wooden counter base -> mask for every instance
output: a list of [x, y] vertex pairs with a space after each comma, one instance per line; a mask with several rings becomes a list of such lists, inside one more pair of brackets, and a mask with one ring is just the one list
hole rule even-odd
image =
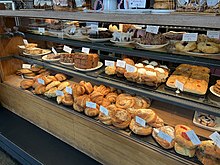
[[16, 114], [29, 121], [65, 142], [74, 147], [78, 149], [102, 163], [115, 165], [120, 164], [132, 165], [137, 164], [144, 164], [147, 162], [152, 162], [149, 164], [174, 164], [176, 165], [181, 163], [175, 160], [165, 156], [155, 151], [119, 135], [112, 132], [89, 121], [62, 109], [42, 99], [38, 98], [32, 94], [27, 92], [22, 91], [15, 87], [10, 86], [6, 84], [0, 83], [0, 101], [4, 107], [5, 107]]

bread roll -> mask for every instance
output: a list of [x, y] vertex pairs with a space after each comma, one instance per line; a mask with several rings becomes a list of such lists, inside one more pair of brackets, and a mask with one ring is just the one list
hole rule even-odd
[[135, 121], [135, 119], [132, 119], [130, 123], [129, 127], [133, 133], [134, 133], [138, 135], [150, 135], [152, 132], [152, 127], [146, 124], [145, 127], [142, 126]]

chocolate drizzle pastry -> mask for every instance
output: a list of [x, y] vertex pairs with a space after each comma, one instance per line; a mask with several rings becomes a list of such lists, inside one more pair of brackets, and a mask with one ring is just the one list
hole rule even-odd
[[144, 37], [141, 38], [139, 42], [140, 44], [151, 45], [162, 45], [167, 43], [167, 41], [165, 37], [166, 36], [161, 35], [163, 34], [158, 34], [146, 33]]

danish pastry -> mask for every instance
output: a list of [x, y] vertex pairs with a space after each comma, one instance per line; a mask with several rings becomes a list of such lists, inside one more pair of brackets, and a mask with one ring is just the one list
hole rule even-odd
[[145, 109], [149, 107], [151, 103], [152, 102], [148, 99], [145, 99], [141, 97], [137, 96], [135, 97], [134, 98], [135, 102], [134, 107], [136, 109]]
[[112, 93], [109, 93], [104, 97], [110, 101], [110, 103], [115, 103], [118, 96], [118, 94], [114, 92], [110, 92]]
[[89, 94], [93, 92], [93, 87], [91, 83], [89, 82], [82, 81], [78, 84], [81, 85], [85, 88], [85, 93]]
[[34, 82], [33, 80], [22, 80], [20, 83], [21, 88], [23, 89], [27, 89], [31, 87], [33, 87], [31, 86], [35, 83]]
[[58, 82], [59, 81], [65, 81], [67, 79], [66, 75], [58, 73], [58, 74], [55, 75], [55, 76]]
[[116, 102], [116, 106], [119, 108], [125, 109], [132, 108], [134, 106], [135, 102], [134, 98], [132, 96], [123, 94], [121, 94], [117, 97]]
[[91, 100], [91, 101], [96, 103], [97, 104], [101, 105], [103, 101], [104, 97], [104, 96], [101, 92], [95, 91], [94, 91], [90, 94]]
[[73, 104], [73, 99], [72, 95], [66, 93], [65, 95], [64, 93], [64, 96], [62, 100], [62, 104], [66, 105], [67, 106], [72, 106]]
[[110, 125], [112, 124], [112, 117], [114, 113], [114, 112], [117, 108], [115, 104], [112, 104], [107, 107], [106, 108], [108, 111], [108, 115], [106, 115], [100, 111], [98, 118], [99, 118], [99, 119], [103, 124]]
[[116, 109], [113, 114], [112, 119], [112, 124], [116, 127], [122, 129], [124, 129], [128, 127], [131, 121], [131, 117], [128, 111], [124, 110], [125, 109], [116, 108]]

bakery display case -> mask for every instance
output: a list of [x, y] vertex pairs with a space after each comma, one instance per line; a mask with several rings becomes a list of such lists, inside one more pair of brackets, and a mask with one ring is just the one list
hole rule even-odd
[[[210, 135], [215, 131], [219, 131], [219, 105], [219, 96], [215, 95], [219, 89], [219, 79], [220, 57], [219, 39], [213, 39], [206, 36], [207, 31], [218, 31], [220, 27], [218, 16], [207, 15], [203, 16], [174, 14], [163, 15], [137, 14], [126, 14], [118, 15], [110, 13], [75, 13], [70, 15], [66, 12], [43, 11], [36, 16], [36, 11], [0, 11], [1, 19], [1, 45], [2, 50], [0, 60], [1, 81], [0, 88], [0, 99], [3, 106], [74, 147], [84, 152], [95, 159], [105, 164], [142, 164], [147, 161], [153, 164], [205, 164], [209, 161], [213, 164], [219, 164], [219, 148], [212, 141], [208, 141]], [[189, 51], [177, 51], [176, 44], [185, 47], [193, 42], [181, 41], [183, 34], [198, 33], [199, 41], [195, 41]], [[9, 36], [3, 28], [17, 26], [20, 35]], [[158, 25], [160, 33], [156, 34], [149, 33], [147, 25]], [[204, 42], [207, 46], [211, 46], [216, 51], [203, 51], [198, 45]], [[212, 155], [206, 151], [208, 145], [213, 151]], [[95, 27], [93, 22], [88, 28], [86, 24], [93, 21], [98, 22]], [[14, 22], [14, 17], [18, 17], [16, 24]], [[193, 143], [192, 136], [198, 141]], [[128, 34], [124, 29], [131, 29]], [[179, 29], [174, 32], [168, 32], [174, 29]], [[123, 32], [120, 32], [121, 23]], [[193, 132], [191, 136], [186, 133]], [[194, 123], [199, 123], [202, 127]]]

